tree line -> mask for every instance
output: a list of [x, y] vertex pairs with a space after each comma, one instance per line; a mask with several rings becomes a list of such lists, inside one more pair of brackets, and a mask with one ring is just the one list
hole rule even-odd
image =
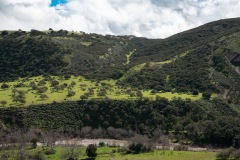
[[184, 140], [188, 140], [195, 144], [202, 145], [206, 145], [208, 144], [220, 146], [229, 146], [234, 145], [240, 133], [240, 123], [237, 112], [225, 102], [218, 99], [215, 100], [211, 103], [204, 100], [196, 101], [177, 99], [170, 101], [163, 98], [157, 98], [156, 102], [145, 99], [133, 101], [102, 100], [100, 101], [95, 100], [59, 103], [54, 102], [54, 103], [46, 105], [31, 106], [24, 108], [11, 107], [9, 108], [1, 108], [0, 113], [0, 119], [2, 123], [10, 128], [38, 128], [44, 130], [51, 130], [64, 133], [68, 133], [77, 136], [89, 138], [101, 138], [105, 137], [119, 139], [130, 137], [136, 134], [146, 135], [150, 138], [158, 138], [162, 135], [167, 135], [177, 142], [184, 142]]

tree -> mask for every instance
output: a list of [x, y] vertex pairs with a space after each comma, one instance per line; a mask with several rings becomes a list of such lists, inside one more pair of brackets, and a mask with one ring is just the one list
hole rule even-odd
[[97, 152], [96, 154], [97, 148], [98, 147], [94, 144], [90, 144], [90, 146], [89, 144], [86, 150], [87, 156], [91, 158], [93, 158], [97, 157]]
[[69, 90], [73, 88], [76, 84], [75, 80], [74, 82], [73, 80], [70, 85], [68, 87]]
[[33, 90], [36, 90], [37, 88], [37, 86], [35, 82], [32, 82], [29, 84], [30, 88], [31, 86]]
[[25, 91], [13, 89], [12, 100], [14, 102], [19, 102], [23, 104], [26, 103], [25, 97], [26, 99], [25, 94], [26, 92]]
[[209, 100], [211, 96], [211, 93], [207, 92], [204, 92], [202, 95], [204, 99]]
[[73, 86], [77, 85], [76, 84], [75, 80], [74, 82], [73, 80], [70, 85]]
[[71, 78], [71, 75], [66, 75], [63, 77], [67, 80]]
[[192, 93], [194, 95], [198, 95], [199, 93], [200, 92], [196, 89], [194, 89]]
[[26, 102], [25, 98], [22, 98], [18, 100], [20, 103], [25, 104]]
[[53, 87], [59, 85], [59, 82], [57, 80], [53, 80], [51, 84]]
[[1, 89], [5, 89], [9, 88], [9, 85], [5, 83], [4, 82], [1, 86]]
[[105, 145], [105, 143], [103, 142], [99, 142], [99, 146], [101, 147], [104, 147]]
[[5, 31], [2, 31], [1, 35], [4, 36], [9, 34], [8, 31], [4, 30]]
[[27, 160], [29, 155], [28, 154], [27, 150], [23, 148], [22, 148], [18, 150], [17, 150], [15, 155], [14, 158], [16, 160]]
[[48, 88], [49, 87], [44, 87], [46, 86], [37, 88], [37, 92], [39, 93], [43, 93], [47, 92]]
[[66, 96], [71, 97], [75, 95], [75, 92], [70, 90], [69, 92], [68, 90], [68, 95]]
[[0, 102], [2, 105], [3, 106], [5, 106], [7, 103], [7, 101], [3, 100], [1, 101]]
[[41, 94], [40, 97], [41, 100], [50, 98], [45, 94]]
[[143, 144], [142, 143], [138, 143], [136, 144], [131, 144], [129, 147], [129, 151], [130, 149], [133, 153], [138, 154], [140, 153], [143, 147]]
[[143, 98], [143, 95], [141, 91], [139, 90], [137, 90], [136, 93], [137, 97], [142, 98]]
[[71, 160], [77, 160], [78, 158], [81, 154], [81, 149], [74, 146], [69, 146], [71, 147], [67, 147], [62, 154], [62, 156], [64, 159]]
[[39, 160], [45, 160], [46, 158], [45, 159], [44, 154], [42, 150], [36, 149], [38, 150], [36, 150], [29, 155], [28, 158], [28, 159]]
[[107, 92], [106, 89], [100, 89], [97, 95], [100, 96], [106, 96]]
[[45, 35], [45, 33], [34, 29], [32, 29], [30, 33], [30, 36], [34, 36]]
[[87, 100], [88, 98], [88, 96], [84, 94], [85, 95], [81, 95], [80, 98], [82, 100]]
[[46, 82], [45, 80], [41, 80], [38, 82], [38, 86], [43, 86], [47, 83]]
[[32, 145], [31, 143], [32, 149], [38, 148], [37, 147], [37, 138], [33, 138], [31, 141]]

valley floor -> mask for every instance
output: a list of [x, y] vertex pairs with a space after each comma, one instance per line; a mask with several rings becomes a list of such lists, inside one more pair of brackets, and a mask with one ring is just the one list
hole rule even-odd
[[[185, 151], [180, 151], [160, 150], [156, 150], [148, 153], [132, 154], [118, 153], [118, 147], [98, 147], [97, 152], [97, 156], [96, 160], [157, 160], [161, 159], [162, 160], [215, 160], [216, 158], [216, 152], [202, 151], [203, 152]], [[69, 148], [65, 147], [54, 147], [54, 150], [56, 150], [55, 154], [48, 155], [44, 155], [45, 159], [48, 160], [64, 160], [63, 156]], [[86, 149], [85, 147], [83, 148], [74, 148], [80, 152], [80, 156], [77, 158], [80, 160], [87, 160], [88, 158], [86, 154]], [[33, 149], [25, 152], [30, 154], [34, 152], [41, 151], [41, 148], [38, 147], [37, 149]], [[0, 150], [0, 155], [5, 154], [8, 152], [11, 153], [14, 153], [9, 150]], [[14, 152], [17, 153], [17, 151]]]

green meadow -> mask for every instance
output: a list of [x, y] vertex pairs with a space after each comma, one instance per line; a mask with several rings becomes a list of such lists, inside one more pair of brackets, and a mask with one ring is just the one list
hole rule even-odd
[[[97, 160], [215, 160], [216, 158], [216, 153], [214, 152], [206, 152], [208, 151], [203, 152], [183, 151], [178, 151], [160, 150], [156, 150], [152, 152], [147, 153], [133, 154], [127, 154], [119, 153], [117, 152], [118, 148], [110, 147], [98, 147], [97, 151], [98, 155], [96, 159]], [[65, 149], [64, 147], [58, 147], [55, 154], [53, 155], [48, 156], [47, 159], [52, 160], [62, 160], [61, 157], [61, 153], [63, 153]], [[85, 148], [82, 148], [81, 151], [82, 155], [78, 158], [81, 160], [87, 159], [86, 153], [85, 152]]]
[[[202, 98], [202, 94], [200, 93], [196, 96], [189, 94], [178, 93], [170, 92], [160, 92], [154, 93], [150, 90], [138, 90], [134, 88], [128, 87], [123, 87], [116, 84], [117, 80], [103, 80], [98, 82], [89, 80], [81, 76], [71, 76], [67, 78], [55, 76], [51, 76], [47, 79], [42, 76], [36, 76], [38, 77], [22, 78], [15, 81], [3, 83], [4, 82], [0, 83], [0, 87], [2, 84], [6, 84], [9, 86], [8, 88], [0, 89], [0, 101], [5, 101], [8, 103], [3, 106], [27, 106], [31, 105], [52, 103], [53, 102], [74, 101], [82, 99], [89, 99], [87, 100], [96, 99], [112, 99], [116, 100], [129, 99], [148, 98], [154, 100], [157, 96], [164, 97], [170, 100], [174, 98], [190, 99], [195, 100]], [[13, 95], [17, 92], [23, 92], [23, 97], [26, 101], [21, 103], [13, 100]], [[41, 88], [45, 87], [45, 91], [41, 92], [31, 86], [32, 82], [36, 85], [35, 88]], [[59, 84], [56, 87], [52, 86], [52, 81], [58, 81]], [[43, 93], [46, 97], [40, 97]], [[69, 92], [74, 93], [69, 96]], [[141, 92], [140, 97], [137, 93]], [[40, 83], [44, 81], [41, 85]]]
[[[216, 152], [210, 152], [206, 151], [202, 152], [184, 151], [177, 151], [161, 150], [157, 150], [150, 152], [146, 153], [134, 154], [119, 153], [117, 147], [98, 147], [96, 160], [215, 160], [216, 158]], [[44, 155], [45, 159], [48, 160], [63, 160], [67, 158], [63, 156], [70, 151], [67, 151], [72, 147], [54, 147], [55, 153], [50, 155]], [[78, 159], [81, 160], [87, 160], [88, 158], [86, 154], [86, 148], [79, 148], [75, 147], [73, 152], [75, 153], [79, 153], [79, 155]], [[31, 154], [32, 154], [37, 151], [41, 151], [42, 150], [39, 146], [39, 148], [26, 151], [26, 153]]]
[[128, 65], [130, 63], [130, 59], [132, 55], [136, 50], [135, 48], [134, 50], [130, 52], [127, 54], [126, 53], [126, 58], [127, 60], [125, 64], [124, 62], [124, 65]]

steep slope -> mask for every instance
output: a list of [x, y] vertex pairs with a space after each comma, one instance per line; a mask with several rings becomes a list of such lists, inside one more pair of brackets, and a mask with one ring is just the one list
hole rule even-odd
[[221, 37], [229, 35], [236, 32], [240, 31], [240, 18], [236, 18], [230, 19], [221, 20], [209, 23], [187, 31], [177, 34], [165, 39], [155, 39], [137, 38], [133, 38], [131, 42], [132, 46], [138, 50], [133, 56], [132, 62], [136, 62], [143, 61], [143, 62], [150, 61], [161, 61], [169, 59], [174, 56], [178, 54], [198, 47], [204, 45], [206, 45], [216, 40]]
[[59, 74], [63, 68], [67, 66], [67, 63], [63, 59], [64, 55], [71, 53], [67, 49], [53, 42], [50, 38], [43, 36], [32, 36], [20, 31], [18, 31], [8, 36], [4, 36], [4, 38], [0, 40], [0, 57], [1, 61], [0, 66], [0, 81], [7, 81], [12, 79], [16, 79], [20, 77], [34, 76], [46, 74]]
[[[190, 92], [196, 91], [204, 92], [221, 93], [224, 99], [228, 99], [229, 102], [239, 103], [240, 80], [239, 67], [240, 44], [239, 39], [239, 27], [234, 24], [239, 24], [239, 19], [233, 19], [229, 20], [223, 20], [207, 24], [198, 28], [175, 35], [159, 42], [159, 46], [168, 42], [175, 42], [171, 44], [177, 44], [170, 48], [176, 50], [169, 55], [173, 55], [183, 50], [189, 53], [185, 56], [181, 57], [171, 63], [165, 63], [161, 60], [161, 54], [166, 54], [170, 52], [170, 50], [166, 49], [157, 54], [157, 50], [155, 53], [151, 52], [145, 62], [141, 64], [135, 72], [128, 72], [120, 82], [120, 84], [127, 85], [131, 85], [136, 87], [152, 89], [157, 91]], [[150, 62], [146, 63], [149, 59], [150, 57], [154, 56]], [[156, 60], [161, 65], [150, 65], [153, 64], [157, 64]], [[152, 49], [157, 48], [155, 44]], [[145, 48], [145, 53], [149, 52]], [[133, 57], [131, 61], [135, 61]], [[136, 69], [135, 67], [129, 71]], [[188, 44], [188, 47], [184, 46]], [[165, 58], [169, 56], [164, 56]]]

